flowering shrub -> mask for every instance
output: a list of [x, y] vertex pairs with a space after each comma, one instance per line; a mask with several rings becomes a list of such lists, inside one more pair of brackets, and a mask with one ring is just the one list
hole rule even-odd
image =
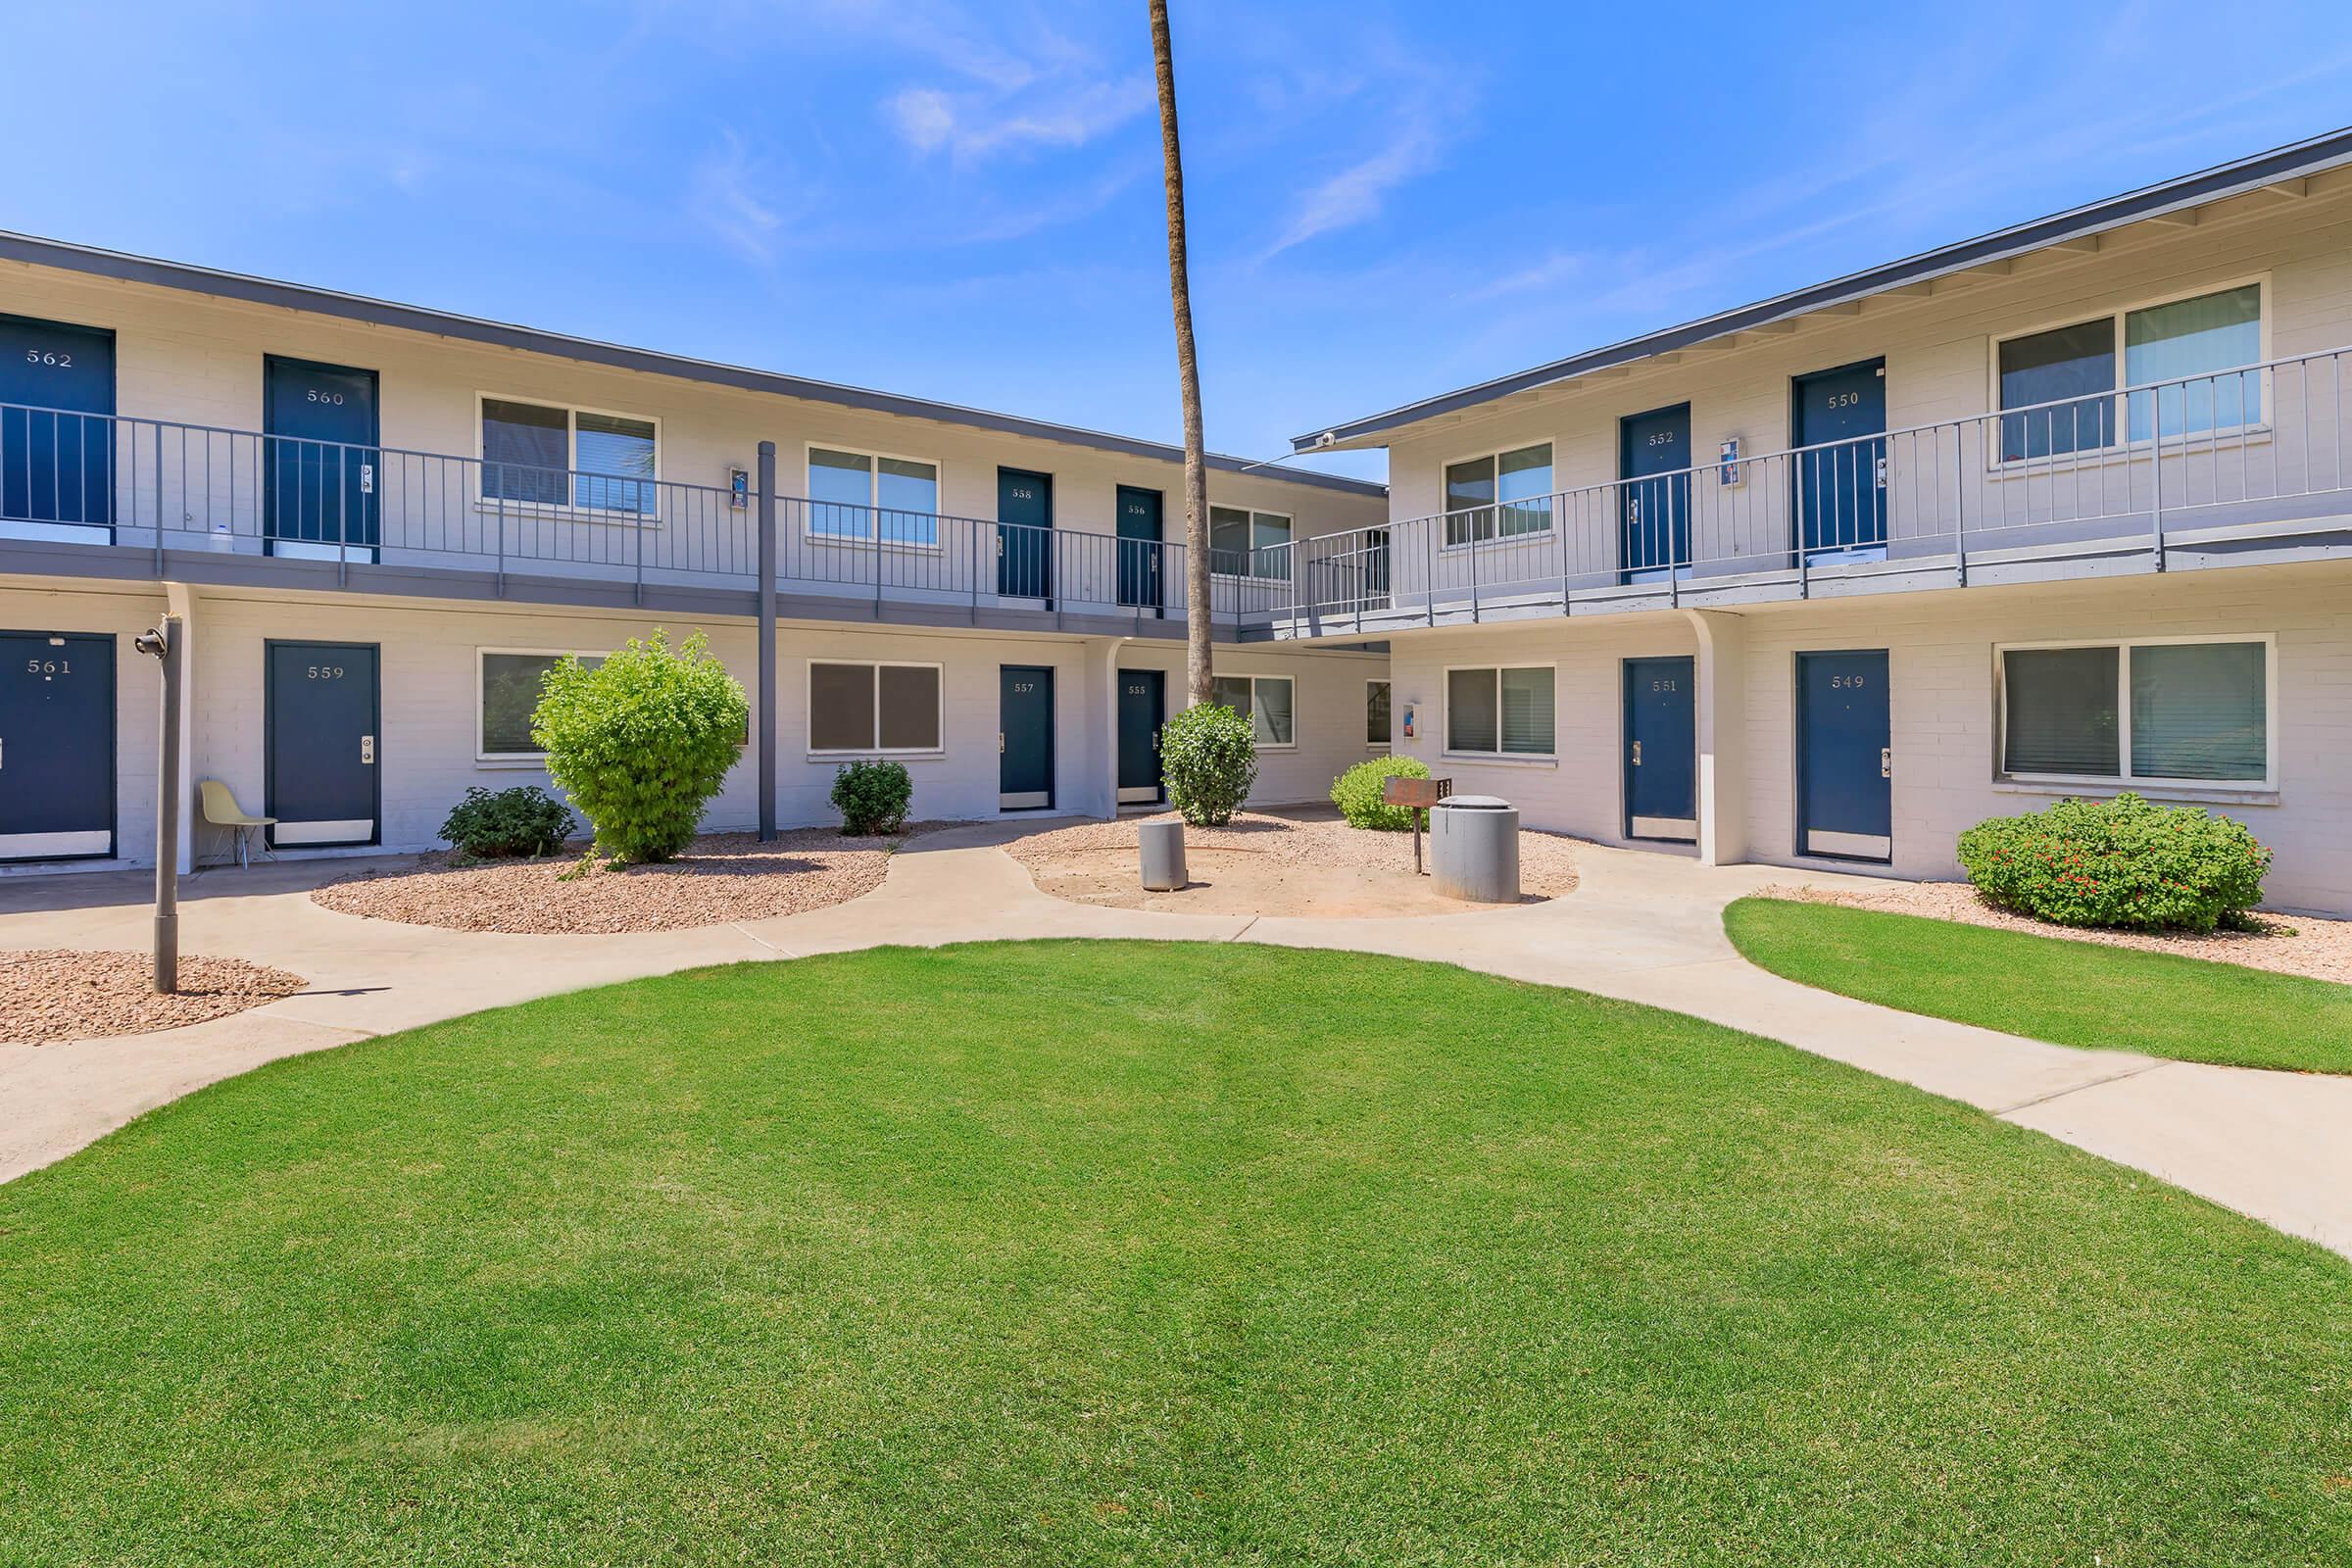
[[1224, 826], [1248, 797], [1256, 774], [1255, 745], [1250, 721], [1227, 706], [1206, 704], [1186, 710], [1167, 720], [1161, 731], [1161, 756], [1164, 783], [1170, 801], [1186, 822], [1198, 826]]
[[1390, 777], [1429, 778], [1428, 766], [1412, 757], [1382, 757], [1359, 762], [1346, 770], [1333, 784], [1330, 797], [1348, 825], [1358, 828], [1402, 831], [1413, 826], [1413, 809], [1384, 805], [1385, 780]]
[[1958, 858], [1978, 891], [1996, 906], [2068, 926], [2209, 932], [2222, 924], [2238, 924], [2259, 899], [2272, 855], [2242, 823], [2193, 808], [2166, 808], [2129, 791], [2108, 802], [2062, 801], [2038, 813], [1985, 820], [1959, 837]]

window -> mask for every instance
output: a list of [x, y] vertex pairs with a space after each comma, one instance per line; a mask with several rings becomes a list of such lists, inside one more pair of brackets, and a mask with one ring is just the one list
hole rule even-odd
[[2003, 701], [2001, 771], [2012, 777], [2113, 780], [2120, 784], [2214, 781], [2260, 787], [2272, 778], [2269, 707], [2271, 645], [2267, 639], [2219, 642], [2151, 642], [2004, 650], [2000, 652]]
[[937, 752], [942, 749], [942, 666], [935, 664], [812, 662], [809, 666], [809, 750], [813, 753], [851, 753], [873, 754]]
[[1457, 753], [1551, 757], [1554, 750], [1554, 669], [1550, 666], [1448, 669], [1446, 689], [1446, 751]]
[[1230, 708], [1250, 720], [1255, 741], [1261, 747], [1292, 747], [1295, 743], [1294, 685], [1291, 677], [1253, 676], [1216, 676], [1212, 679], [1211, 702]]
[[2001, 422], [2001, 459], [2013, 461], [2098, 450], [2116, 442], [2117, 393], [2128, 387], [2152, 387], [2124, 396], [2130, 440], [2146, 440], [2159, 428], [2166, 437], [2249, 426], [2260, 421], [2261, 371], [2246, 368], [2262, 360], [2262, 283], [2251, 282], [2216, 292], [2158, 304], [2001, 341], [1995, 348], [1999, 402], [2006, 414]]
[[811, 446], [808, 450], [808, 533], [818, 538], [931, 547], [938, 545], [939, 466], [926, 461], [850, 452]]
[[566, 657], [576, 657], [583, 666], [592, 667], [603, 662], [604, 654], [569, 655], [560, 652], [483, 649], [477, 653], [477, 760], [485, 761], [537, 761], [545, 756], [531, 738], [531, 719], [541, 696], [545, 674]]
[[1210, 570], [1226, 575], [1288, 578], [1293, 520], [1289, 515], [1237, 508], [1210, 507]]
[[652, 516], [658, 513], [658, 424], [653, 420], [485, 397], [481, 399], [482, 499]]
[[1450, 546], [1545, 532], [1551, 527], [1552, 448], [1546, 443], [1448, 464], [1445, 471], [1446, 545]]
[[1367, 684], [1365, 736], [1368, 747], [1388, 747], [1392, 741], [1391, 707], [1392, 682], [1385, 680], [1370, 680]]

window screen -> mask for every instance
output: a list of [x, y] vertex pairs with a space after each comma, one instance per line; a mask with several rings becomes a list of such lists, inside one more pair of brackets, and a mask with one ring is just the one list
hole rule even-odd
[[1492, 669], [1455, 669], [1447, 673], [1446, 749], [1461, 752], [1494, 752], [1498, 750], [1498, 715], [1495, 671]]
[[885, 542], [930, 546], [938, 541], [938, 470], [934, 465], [910, 460], [884, 458], [877, 460], [876, 496], [880, 536]]
[[2114, 412], [2112, 396], [2081, 397], [2086, 393], [2112, 394], [2116, 387], [2115, 327], [2111, 317], [2010, 340], [1998, 347], [2001, 408], [2029, 410], [2002, 418], [2002, 459], [2010, 461], [2099, 449], [2113, 442]]
[[1214, 676], [1211, 683], [1211, 703], [1226, 707], [1245, 717], [1250, 716], [1252, 710], [1250, 684], [1249, 677]]
[[2253, 781], [2268, 773], [2266, 649], [2261, 643], [2141, 645], [2130, 651], [2132, 774], [2146, 778]]
[[874, 666], [866, 664], [811, 663], [810, 672], [809, 745], [813, 751], [868, 751], [875, 746], [875, 691]]
[[2251, 285], [2134, 311], [2126, 316], [2126, 381], [2132, 385], [2181, 381], [2131, 396], [2130, 428], [2132, 440], [2146, 440], [2160, 417], [2165, 436], [2242, 426], [2260, 420], [2261, 372], [2240, 369], [2261, 359], [2260, 284]]
[[861, 455], [812, 447], [808, 457], [809, 534], [820, 537], [868, 538], [871, 530], [872, 459]]
[[650, 421], [582, 412], [576, 416], [575, 487], [577, 506], [652, 515], [658, 509], [656, 486], [656, 426]]
[[1508, 669], [1500, 671], [1501, 751], [1512, 754], [1550, 755], [1554, 745], [1553, 714], [1553, 670], [1548, 667]]
[[569, 416], [564, 410], [486, 398], [482, 406], [482, 494], [486, 498], [562, 507], [569, 493]]
[[880, 746], [886, 750], [935, 750], [939, 748], [940, 669], [930, 666], [908, 665], [884, 665], [879, 667]]
[[1366, 740], [1368, 745], [1384, 746], [1391, 744], [1392, 734], [1391, 708], [1391, 684], [1384, 681], [1367, 682], [1366, 720]]
[[1256, 677], [1251, 681], [1253, 710], [1251, 715], [1254, 740], [1260, 745], [1287, 746], [1294, 744], [1293, 681], [1287, 677]]
[[2008, 772], [2115, 777], [2120, 771], [2118, 648], [2086, 648], [2008, 651], [2003, 657], [2005, 714], [2003, 768]]

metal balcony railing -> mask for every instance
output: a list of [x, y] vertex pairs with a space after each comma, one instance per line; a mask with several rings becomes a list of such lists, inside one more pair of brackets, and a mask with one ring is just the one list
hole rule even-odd
[[[405, 567], [648, 586], [757, 589], [760, 498], [730, 489], [641, 477], [537, 467], [389, 447], [325, 442], [169, 421], [0, 404], [0, 536], [151, 550], [158, 574], [166, 552], [206, 551]], [[1035, 609], [1182, 621], [1184, 615], [1185, 547], [1095, 532], [780, 496], [776, 497], [778, 591], [800, 597], [953, 610]], [[1214, 619], [1237, 620], [1251, 579], [1219, 575], [1212, 590]]]
[[2037, 555], [2090, 555], [2144, 547], [2160, 560], [2168, 545], [2261, 529], [2287, 531], [2343, 517], [2352, 500], [2352, 411], [2344, 400], [2350, 348], [2169, 381], [1518, 499], [1309, 538], [1287, 552], [1279, 581], [1249, 583], [1239, 605], [1245, 624], [1282, 624], [1302, 635], [1407, 626], [1510, 608], [1563, 610], [1579, 600], [1656, 595], [1669, 602], [1763, 584], [1808, 593], [1815, 577], [1946, 569], [1964, 583], [1972, 563]]

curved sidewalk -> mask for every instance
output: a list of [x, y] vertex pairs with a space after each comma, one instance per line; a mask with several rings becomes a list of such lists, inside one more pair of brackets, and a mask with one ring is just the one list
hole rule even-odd
[[[52, 1162], [157, 1105], [264, 1061], [558, 992], [707, 964], [899, 945], [1057, 937], [1252, 942], [1397, 955], [1645, 1003], [1764, 1036], [1955, 1099], [2165, 1180], [2352, 1257], [2352, 1078], [2229, 1068], [2065, 1048], [1884, 1008], [1785, 981], [1740, 959], [1721, 931], [1722, 906], [1763, 885], [1810, 879], [1775, 866], [1705, 867], [1672, 857], [1580, 845], [1581, 888], [1544, 905], [1389, 920], [1189, 915], [1082, 906], [1045, 895], [999, 846], [1019, 832], [987, 825], [923, 835], [897, 853], [883, 887], [852, 904], [791, 916], [674, 932], [589, 936], [491, 936], [360, 919], [312, 904], [308, 888], [351, 869], [349, 863], [283, 864], [200, 878], [181, 906], [184, 950], [248, 957], [307, 976], [309, 991], [252, 1011], [161, 1034], [0, 1049], [0, 1181]], [[141, 948], [148, 934], [144, 880], [127, 876], [19, 879], [0, 886], [0, 947]]]

